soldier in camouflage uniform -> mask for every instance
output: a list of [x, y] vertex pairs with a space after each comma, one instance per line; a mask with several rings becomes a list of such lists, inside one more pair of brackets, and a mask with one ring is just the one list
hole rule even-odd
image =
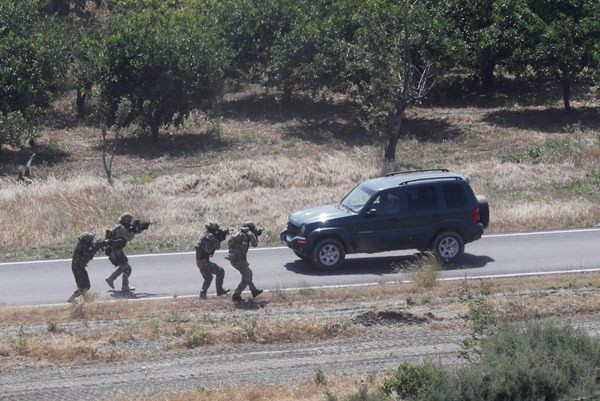
[[86, 232], [80, 235], [72, 257], [72, 271], [76, 282], [77, 288], [67, 301], [71, 303], [74, 302], [77, 297], [82, 296], [89, 290], [91, 286], [86, 268], [88, 263], [93, 259], [98, 248], [95, 245], [94, 238], [94, 234]]
[[255, 287], [252, 278], [253, 274], [249, 266], [247, 259], [247, 253], [250, 246], [256, 247], [258, 243], [256, 232], [260, 233], [252, 222], [247, 222], [240, 228], [235, 230], [228, 241], [229, 253], [227, 258], [233, 267], [241, 273], [241, 282], [235, 290], [232, 297], [233, 302], [242, 301], [241, 293], [248, 287], [250, 288], [253, 298], [259, 295], [264, 291]]
[[205, 224], [206, 231], [196, 245], [196, 263], [204, 280], [200, 294], [200, 298], [206, 299], [207, 295], [207, 291], [211, 284], [215, 274], [216, 278], [216, 291], [218, 296], [226, 294], [231, 290], [223, 288], [223, 284], [225, 273], [224, 269], [209, 260], [216, 250], [220, 248], [220, 240], [217, 235], [220, 230], [219, 224], [214, 223]]
[[133, 215], [130, 213], [123, 213], [119, 219], [119, 224], [111, 231], [110, 242], [107, 252], [110, 262], [118, 268], [105, 280], [110, 287], [110, 288], [114, 289], [114, 281], [118, 276], [122, 274], [122, 282], [121, 291], [126, 292], [131, 291], [129, 284], [129, 278], [132, 272], [132, 269], [128, 262], [128, 259], [123, 250], [127, 243], [133, 239], [135, 235], [132, 229]]

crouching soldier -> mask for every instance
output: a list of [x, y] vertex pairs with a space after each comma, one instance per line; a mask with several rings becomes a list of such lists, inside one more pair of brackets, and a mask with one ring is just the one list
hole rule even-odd
[[253, 222], [247, 222], [240, 228], [235, 230], [228, 242], [229, 253], [227, 258], [233, 267], [241, 273], [241, 282], [235, 290], [232, 297], [233, 302], [242, 301], [241, 293], [248, 287], [249, 287], [253, 297], [258, 297], [264, 290], [256, 288], [253, 282], [253, 274], [246, 257], [250, 246], [256, 247], [258, 243], [258, 236], [262, 234], [262, 229], [257, 229]]
[[215, 250], [220, 249], [220, 244], [229, 232], [225, 230], [221, 230], [218, 224], [214, 223], [210, 223], [205, 226], [205, 232], [196, 245], [196, 260], [197, 266], [204, 280], [200, 294], [200, 298], [206, 299], [207, 295], [207, 291], [211, 284], [215, 274], [216, 278], [216, 291], [218, 296], [226, 294], [231, 290], [223, 288], [223, 284], [225, 273], [224, 269], [208, 259], [214, 255]]
[[86, 232], [78, 236], [78, 241], [73, 254], [72, 261], [72, 270], [77, 287], [73, 294], [69, 297], [68, 302], [73, 303], [77, 297], [84, 295], [91, 287], [88, 274], [86, 270], [87, 265], [94, 257], [96, 252], [105, 245], [105, 241], [94, 241], [94, 234]]

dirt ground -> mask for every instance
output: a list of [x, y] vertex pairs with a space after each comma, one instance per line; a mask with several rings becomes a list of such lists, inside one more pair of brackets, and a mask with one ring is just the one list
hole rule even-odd
[[[551, 319], [581, 327], [594, 335], [600, 334], [600, 314], [596, 311], [600, 298], [600, 274], [580, 274], [531, 279], [513, 279], [439, 284], [428, 289], [399, 284], [357, 289], [274, 291], [264, 295], [264, 299], [232, 308], [231, 302], [214, 298], [204, 301], [190, 298], [156, 302], [95, 302], [81, 306], [42, 308], [1, 308], [0, 313], [0, 400], [99, 400], [122, 399], [166, 400], [176, 399], [203, 400], [212, 391], [234, 391], [265, 386], [293, 386], [303, 382], [315, 382], [316, 371], [329, 378], [332, 386], [336, 377], [367, 378], [392, 372], [403, 361], [418, 362], [427, 360], [451, 366], [463, 363], [464, 340], [472, 338], [475, 329], [485, 330], [500, 322], [534, 319]], [[62, 343], [62, 353], [52, 353]]]

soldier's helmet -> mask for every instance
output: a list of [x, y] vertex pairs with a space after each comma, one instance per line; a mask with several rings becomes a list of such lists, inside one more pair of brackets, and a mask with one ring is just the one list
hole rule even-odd
[[78, 237], [78, 241], [83, 242], [87, 244], [91, 244], [93, 241], [95, 237], [95, 236], [93, 233], [85, 232]]
[[127, 212], [126, 212], [122, 214], [119, 219], [119, 223], [131, 224], [133, 220], [133, 216], [131, 213]]
[[255, 224], [253, 222], [249, 221], [248, 221], [243, 224], [243, 227], [247, 228], [250, 231], [254, 231], [256, 228]]
[[213, 222], [206, 224], [205, 227], [208, 232], [213, 233], [217, 232], [220, 228], [218, 224], [216, 223], [211, 223]]

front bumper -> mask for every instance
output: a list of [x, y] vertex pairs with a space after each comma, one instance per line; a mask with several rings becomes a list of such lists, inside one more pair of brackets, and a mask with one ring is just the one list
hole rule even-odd
[[280, 238], [282, 241], [284, 243], [296, 253], [303, 256], [308, 256], [309, 251], [308, 250], [308, 239], [304, 237], [298, 236], [293, 236], [289, 234], [287, 230], [285, 230], [280, 233]]

